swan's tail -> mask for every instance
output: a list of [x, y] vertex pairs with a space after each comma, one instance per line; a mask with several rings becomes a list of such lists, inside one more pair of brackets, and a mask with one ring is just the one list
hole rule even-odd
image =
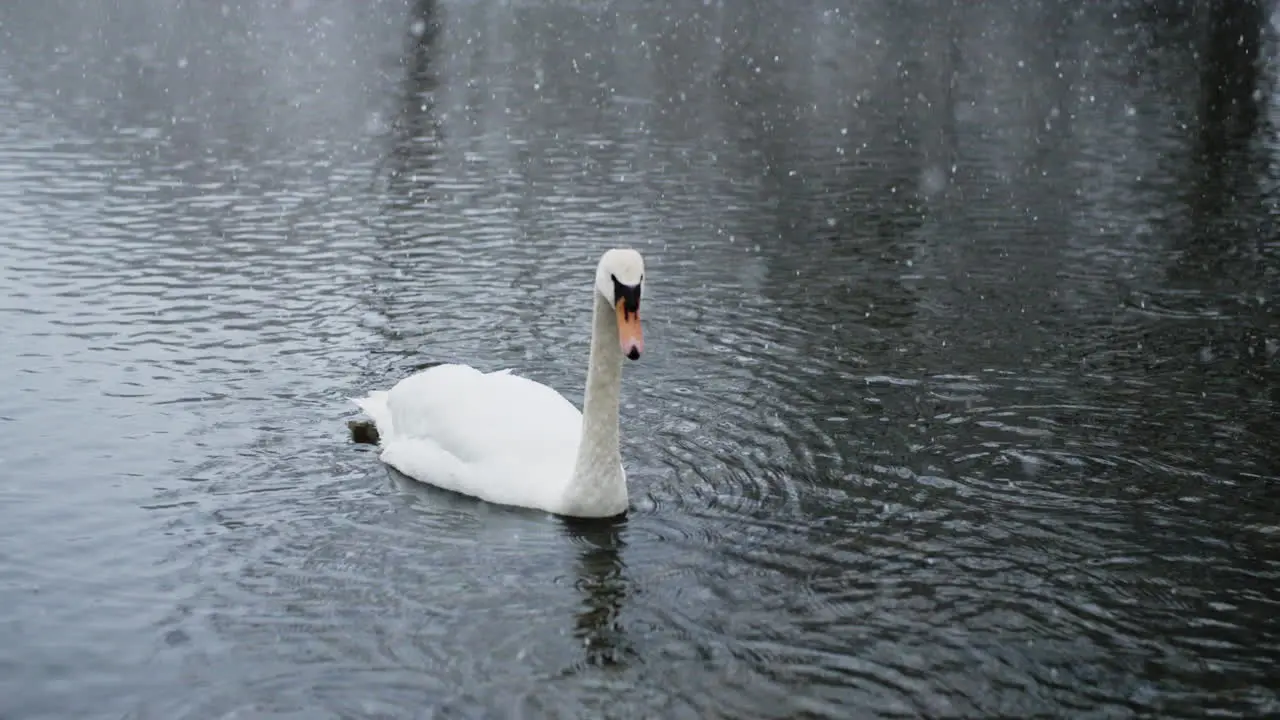
[[[388, 391], [373, 391], [363, 398], [350, 398], [373, 422], [373, 428], [364, 427], [364, 431], [373, 443], [377, 443], [379, 439], [389, 437], [392, 432], [392, 419], [388, 401]], [[352, 428], [353, 435], [358, 434], [355, 426], [361, 424], [354, 421], [348, 425]]]

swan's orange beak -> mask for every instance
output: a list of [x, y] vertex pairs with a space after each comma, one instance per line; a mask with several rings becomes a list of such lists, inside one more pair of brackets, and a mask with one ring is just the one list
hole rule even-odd
[[643, 334], [638, 310], [627, 310], [625, 299], [619, 299], [616, 304], [617, 321], [620, 343], [623, 354], [632, 360], [638, 359], [643, 351]]

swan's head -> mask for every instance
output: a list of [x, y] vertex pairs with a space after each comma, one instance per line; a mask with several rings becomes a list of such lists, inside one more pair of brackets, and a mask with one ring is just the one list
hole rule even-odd
[[602, 256], [597, 269], [595, 285], [597, 292], [615, 308], [620, 346], [623, 354], [631, 360], [638, 359], [643, 351], [643, 337], [639, 312], [644, 276], [644, 264], [640, 253], [630, 249], [611, 249]]

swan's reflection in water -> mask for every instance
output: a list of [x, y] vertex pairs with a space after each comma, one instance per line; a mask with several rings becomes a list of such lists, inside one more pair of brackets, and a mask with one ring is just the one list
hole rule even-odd
[[624, 534], [627, 517], [604, 519], [561, 518], [564, 530], [579, 548], [576, 588], [583, 594], [582, 607], [576, 618], [575, 635], [582, 643], [588, 664], [602, 666], [619, 666], [633, 654], [620, 621], [620, 614], [628, 594], [628, 584], [621, 552], [626, 545]]
[[[557, 518], [564, 534], [545, 535], [545, 529], [555, 527], [545, 512], [496, 505], [417, 481], [385, 465], [392, 485], [411, 506], [428, 513], [435, 520], [452, 515], [464, 522], [484, 517], [498, 525], [523, 528], [528, 522], [536, 536], [531, 542], [544, 543], [558, 537], [568, 539], [577, 552], [573, 565], [572, 585], [582, 596], [573, 621], [573, 636], [581, 646], [585, 657], [564, 672], [569, 675], [583, 666], [620, 667], [636, 655], [619, 618], [630, 591], [622, 550], [626, 547], [625, 534], [628, 522], [626, 516], [605, 519]], [[541, 576], [546, 583], [552, 583], [552, 576]], [[532, 577], [529, 582], [539, 582], [538, 577]]]

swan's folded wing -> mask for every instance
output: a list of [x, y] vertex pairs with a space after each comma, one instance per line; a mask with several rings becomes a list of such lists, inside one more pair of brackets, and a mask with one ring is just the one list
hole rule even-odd
[[567, 399], [550, 387], [508, 372], [484, 373], [465, 365], [441, 365], [423, 371], [401, 381], [390, 391], [388, 402], [397, 438], [425, 438], [459, 461], [467, 464], [486, 463], [496, 458], [510, 458], [531, 462], [568, 462], [570, 472], [581, 430], [581, 413]]

